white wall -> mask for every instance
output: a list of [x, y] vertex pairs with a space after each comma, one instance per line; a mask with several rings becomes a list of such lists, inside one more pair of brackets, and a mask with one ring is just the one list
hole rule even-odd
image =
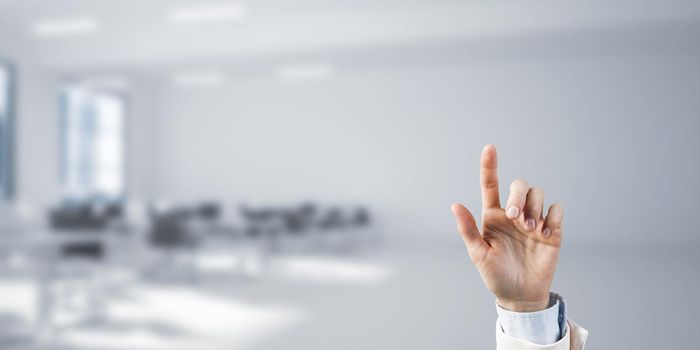
[[223, 86], [192, 90], [163, 87], [160, 104], [157, 196], [174, 200], [213, 198], [231, 202], [244, 201], [259, 203], [315, 199], [325, 202], [365, 202], [374, 209], [384, 229], [396, 238], [454, 239], [455, 232], [448, 208], [453, 201], [462, 201], [479, 212], [478, 157], [483, 143], [495, 143], [500, 150], [502, 190], [516, 177], [523, 177], [544, 188], [548, 200], [564, 203], [569, 240], [576, 242], [607, 242], [631, 239], [635, 242], [699, 242], [697, 230], [689, 229], [686, 222], [695, 215], [694, 203], [700, 195], [700, 162], [698, 158], [700, 122], [700, 67], [697, 54], [681, 52], [659, 53], [611, 50], [587, 54], [563, 55], [548, 53], [517, 57], [493, 55], [470, 60], [468, 51], [464, 60], [424, 60], [413, 64], [338, 66], [336, 77], [324, 82], [280, 82], [268, 76], [231, 82]]
[[127, 118], [128, 125], [127, 132], [127, 188], [128, 196], [132, 199], [145, 202], [153, 199], [155, 195], [155, 185], [159, 180], [155, 174], [156, 168], [155, 156], [156, 156], [158, 118], [158, 104], [154, 101], [157, 96], [154, 83], [148, 79], [135, 77], [127, 94], [128, 113]]
[[60, 180], [59, 149], [60, 143], [58, 111], [59, 102], [57, 93], [60, 82], [36, 63], [34, 53], [16, 41], [5, 41], [0, 50], [0, 56], [13, 65], [15, 70], [15, 98], [14, 179], [15, 185], [13, 198], [5, 204], [12, 204], [19, 201], [35, 210], [35, 214], [43, 213], [43, 208], [55, 202], [60, 195]]
[[40, 208], [53, 203], [60, 197], [60, 141], [58, 112], [59, 102], [57, 91], [60, 83], [56, 79], [30, 64], [19, 63], [17, 73], [17, 106], [15, 118], [16, 124], [16, 137], [15, 141], [16, 149], [15, 158], [16, 198], [26, 202], [35, 207]]

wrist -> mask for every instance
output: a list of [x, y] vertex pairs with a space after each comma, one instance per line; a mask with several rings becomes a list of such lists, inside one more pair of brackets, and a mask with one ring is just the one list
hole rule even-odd
[[504, 298], [497, 298], [497, 302], [500, 307], [506, 310], [514, 312], [535, 312], [544, 310], [548, 308], [550, 303], [549, 295], [545, 296], [547, 297], [541, 299], [535, 300], [512, 300]]

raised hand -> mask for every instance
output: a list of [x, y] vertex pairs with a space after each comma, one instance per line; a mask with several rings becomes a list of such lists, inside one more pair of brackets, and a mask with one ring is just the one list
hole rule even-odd
[[485, 284], [495, 295], [500, 306], [511, 311], [526, 312], [538, 311], [547, 308], [549, 301], [549, 293], [558, 260], [562, 236], [563, 209], [557, 204], [550, 206], [545, 219], [543, 209], [544, 194], [541, 189], [529, 186], [525, 180], [519, 179], [512, 182], [510, 186], [510, 192], [505, 209], [500, 206], [496, 148], [488, 144], [483, 150], [481, 156], [482, 226], [481, 232], [477, 227], [474, 217], [467, 208], [460, 204], [453, 204], [451, 208], [457, 221], [458, 229], [464, 240], [471, 258], [478, 270]]

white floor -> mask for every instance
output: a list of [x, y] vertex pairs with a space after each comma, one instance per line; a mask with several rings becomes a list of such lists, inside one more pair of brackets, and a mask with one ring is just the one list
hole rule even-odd
[[[255, 350], [288, 349], [489, 349], [495, 346], [493, 337], [495, 316], [492, 297], [486, 292], [459, 242], [454, 244], [386, 248], [360, 254], [339, 255], [289, 256], [276, 260], [268, 273], [254, 277], [232, 274], [224, 269], [204, 271], [198, 282], [179, 284], [125, 282], [111, 288], [105, 319], [66, 328], [38, 340], [0, 335], [0, 348], [17, 349], [248, 349]], [[667, 349], [696, 348], [694, 337], [700, 312], [700, 255], [695, 248], [633, 248], [567, 247], [564, 251], [554, 288], [566, 296], [571, 317], [591, 331], [590, 349]], [[0, 282], [0, 323], [16, 324], [31, 321], [35, 296], [32, 281], [21, 277], [3, 277]]]

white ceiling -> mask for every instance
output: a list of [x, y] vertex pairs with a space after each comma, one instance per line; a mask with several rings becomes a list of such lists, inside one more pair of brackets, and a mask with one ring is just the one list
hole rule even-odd
[[[700, 2], [684, 0], [651, 1], [643, 0], [592, 0], [573, 2], [554, 0], [491, 1], [481, 0], [244, 0], [235, 2], [247, 8], [248, 15], [236, 21], [177, 26], [168, 21], [168, 11], [177, 6], [197, 4], [215, 4], [227, 1], [137, 0], [0, 0], [0, 55], [9, 55], [1, 47], [9, 48], [35, 60], [42, 66], [55, 70], [92, 69], [120, 66], [148, 66], [214, 59], [220, 60], [263, 57], [329, 50], [352, 50], [368, 48], [470, 40], [538, 33], [547, 33], [600, 28], [700, 21]], [[71, 37], [39, 38], [32, 35], [30, 28], [35, 21], [70, 17], [93, 16], [100, 24], [98, 33]]]

